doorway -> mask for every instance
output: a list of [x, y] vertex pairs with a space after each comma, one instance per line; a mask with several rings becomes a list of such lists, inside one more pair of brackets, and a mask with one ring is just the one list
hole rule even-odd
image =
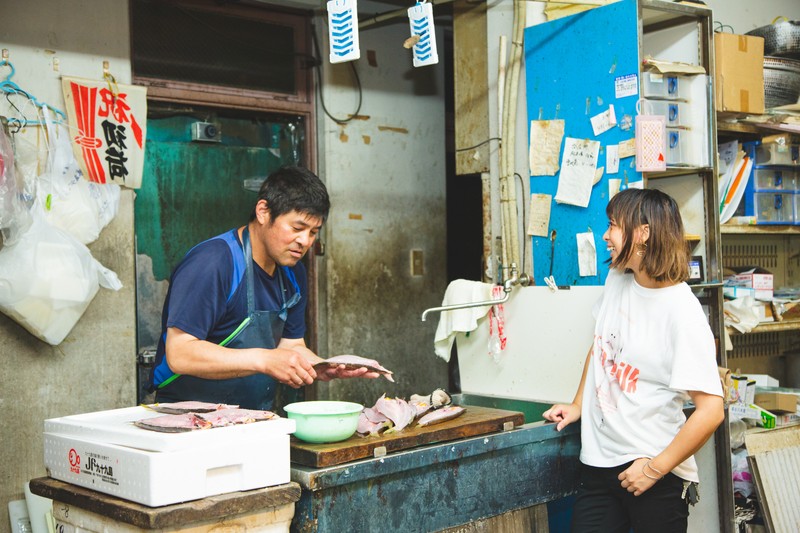
[[303, 118], [288, 116], [161, 104], [150, 106], [147, 125], [148, 132], [142, 188], [137, 191], [134, 207], [135, 222], [137, 298], [137, 342], [139, 357], [139, 401], [144, 397], [149, 366], [161, 333], [161, 313], [171, 272], [187, 251], [197, 243], [246, 223], [257, 197], [258, 188], [269, 173], [284, 165], [295, 165], [305, 160], [305, 126]]

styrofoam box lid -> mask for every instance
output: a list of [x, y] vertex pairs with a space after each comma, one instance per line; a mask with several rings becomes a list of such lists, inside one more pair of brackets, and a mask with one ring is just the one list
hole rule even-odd
[[74, 415], [44, 420], [44, 432], [50, 434], [58, 434], [80, 438], [87, 441], [112, 444], [145, 450], [162, 452], [182, 450], [191, 447], [233, 443], [242, 438], [260, 438], [280, 434], [289, 434], [295, 432], [295, 420], [280, 417], [270, 420], [209, 429], [172, 433], [158, 432], [137, 427], [132, 423], [138, 420], [163, 416], [163, 414], [141, 406]]

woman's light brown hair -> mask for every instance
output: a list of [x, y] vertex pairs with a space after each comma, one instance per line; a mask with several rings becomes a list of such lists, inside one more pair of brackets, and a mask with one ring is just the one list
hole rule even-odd
[[659, 190], [651, 189], [626, 189], [616, 194], [610, 201], [606, 209], [607, 217], [619, 226], [624, 236], [624, 243], [615, 260], [611, 262], [611, 267], [616, 268], [627, 263], [635, 252], [634, 231], [642, 225], [649, 225], [649, 237], [646, 242], [647, 246], [639, 266], [646, 275], [655, 280], [676, 283], [687, 281], [689, 273], [689, 255], [681, 216], [677, 204], [673, 198]]

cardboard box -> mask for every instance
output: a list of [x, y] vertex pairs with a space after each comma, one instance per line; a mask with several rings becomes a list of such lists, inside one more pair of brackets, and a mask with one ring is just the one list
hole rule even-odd
[[229, 492], [248, 490], [290, 482], [290, 435], [295, 429], [294, 420], [279, 418], [262, 422], [179, 433], [160, 433], [135, 427], [131, 421], [161, 415], [142, 406], [45, 420], [44, 428], [44, 463], [49, 477], [150, 506], [160, 506], [198, 499]]
[[[772, 301], [774, 294], [772, 289], [754, 289], [749, 287], [731, 286], [723, 286], [723, 295], [727, 297], [735, 299], [738, 298], [750, 297], [756, 300], [765, 301]], [[759, 319], [763, 318], [766, 319], [766, 311], [756, 310], [756, 313], [759, 314]], [[770, 311], [770, 321], [772, 320], [771, 309]]]
[[763, 268], [750, 266], [748, 267], [737, 267], [733, 269], [736, 273], [731, 279], [727, 280], [726, 284], [736, 286], [756, 289], [761, 290], [768, 290], [773, 291], [773, 284], [774, 278], [773, 274]]
[[715, 106], [717, 111], [758, 114], [764, 113], [764, 76], [763, 72], [764, 44], [764, 37], [740, 35], [725, 33], [714, 33], [715, 59]]
[[774, 393], [757, 393], [755, 396], [755, 404], [773, 413], [797, 413], [797, 402], [798, 398], [796, 395], [787, 393]]

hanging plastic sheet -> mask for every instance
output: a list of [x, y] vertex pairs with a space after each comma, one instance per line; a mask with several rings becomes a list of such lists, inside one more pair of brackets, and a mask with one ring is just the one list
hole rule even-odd
[[73, 153], [66, 124], [56, 122], [46, 106], [43, 113], [47, 131], [48, 155], [46, 170], [39, 177], [37, 187], [37, 197], [44, 208], [45, 218], [48, 222], [70, 234], [83, 244], [88, 244], [97, 239], [101, 231], [114, 217], [119, 209], [120, 187], [114, 183], [99, 184], [85, 180]]
[[116, 274], [93, 258], [89, 249], [67, 233], [51, 225], [45, 220], [44, 211], [37, 201], [30, 211], [33, 219], [32, 225], [16, 242], [0, 249], [0, 310], [21, 325], [36, 337], [52, 345], [60, 344], [82, 316], [101, 286], [118, 291], [122, 286]]

